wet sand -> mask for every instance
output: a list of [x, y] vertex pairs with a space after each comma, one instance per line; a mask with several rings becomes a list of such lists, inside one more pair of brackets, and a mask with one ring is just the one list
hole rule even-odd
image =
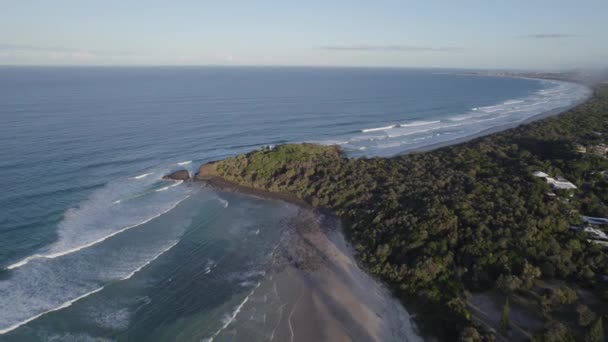
[[386, 288], [358, 267], [353, 257], [353, 252], [346, 242], [335, 219], [322, 215], [302, 207], [293, 227], [287, 231], [273, 253], [273, 262], [266, 276], [252, 292], [233, 323], [213, 340], [218, 341], [421, 341], [410, 316], [396, 299], [392, 297]]

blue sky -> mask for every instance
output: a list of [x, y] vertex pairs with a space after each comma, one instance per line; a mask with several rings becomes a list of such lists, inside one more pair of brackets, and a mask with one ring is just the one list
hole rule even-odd
[[551, 1], [543, 0], [484, 0], [406, 1], [402, 0], [268, 1], [264, 0], [178, 1], [124, 1], [48, 0], [44, 1], [20, 0], [4, 3], [0, 16], [0, 64], [57, 65], [308, 65], [494, 68], [566, 68], [584, 66], [605, 66], [608, 56], [608, 0]]

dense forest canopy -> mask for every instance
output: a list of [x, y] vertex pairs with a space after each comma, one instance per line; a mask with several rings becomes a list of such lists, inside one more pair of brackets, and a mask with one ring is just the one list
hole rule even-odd
[[[584, 232], [573, 230], [571, 226], [582, 225], [581, 215], [608, 217], [608, 179], [602, 171], [608, 170], [608, 158], [600, 153], [579, 152], [581, 146], [590, 151], [596, 146], [608, 143], [608, 87], [598, 87], [591, 99], [566, 113], [461, 144], [422, 153], [415, 153], [389, 158], [346, 158], [338, 147], [309, 144], [287, 145], [264, 149], [203, 166], [198, 179], [218, 177], [244, 186], [292, 195], [318, 207], [331, 209], [343, 222], [345, 231], [357, 251], [360, 262], [373, 274], [384, 280], [401, 299], [416, 307], [422, 321], [440, 323], [444, 330], [434, 332], [441, 339], [452, 339], [458, 334], [475, 341], [478, 328], [468, 310], [466, 293], [500, 288], [506, 291], [525, 291], [534, 287], [537, 279], [559, 279], [575, 287], [590, 289], [606, 303], [608, 295], [602, 276], [608, 274], [608, 262], [603, 246], [590, 241]], [[577, 190], [554, 190], [541, 178], [532, 175], [537, 170], [556, 177], [561, 176], [578, 186]], [[576, 328], [568, 320], [561, 322], [565, 336], [576, 337]], [[550, 340], [555, 329], [536, 335], [540, 339]]]

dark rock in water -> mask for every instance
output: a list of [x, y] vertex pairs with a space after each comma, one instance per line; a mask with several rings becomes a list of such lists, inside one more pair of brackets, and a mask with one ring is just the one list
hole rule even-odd
[[179, 180], [186, 181], [190, 179], [190, 175], [188, 171], [186, 170], [180, 170], [176, 171], [164, 176], [163, 179]]

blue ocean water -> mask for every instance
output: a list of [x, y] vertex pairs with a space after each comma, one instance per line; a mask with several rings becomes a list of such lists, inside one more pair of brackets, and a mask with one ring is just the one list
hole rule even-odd
[[268, 256], [295, 209], [286, 204], [221, 193], [191, 185], [160, 180], [165, 173], [180, 168], [196, 169], [200, 164], [272, 144], [304, 141], [340, 145], [352, 156], [388, 155], [460, 138], [495, 127], [520, 122], [538, 114], [578, 102], [588, 94], [588, 89], [577, 84], [516, 78], [482, 77], [464, 74], [461, 70], [361, 69], [342, 68], [164, 67], [0, 67], [0, 190], [0, 318], [0, 339], [36, 340], [101, 338], [118, 339], [128, 338], [169, 340], [209, 338], [219, 329], [260, 277]]

